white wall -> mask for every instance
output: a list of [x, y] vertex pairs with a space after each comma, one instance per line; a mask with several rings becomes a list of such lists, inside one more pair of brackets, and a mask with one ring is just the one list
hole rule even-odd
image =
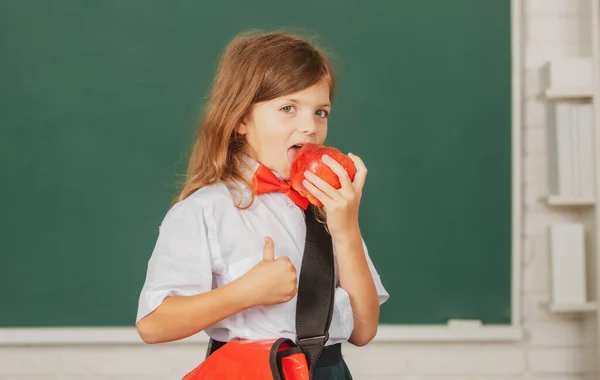
[[[514, 380], [518, 379], [541, 380], [572, 380], [598, 377], [591, 372], [595, 347], [587, 348], [586, 344], [594, 344], [595, 333], [584, 323], [581, 315], [557, 315], [548, 312], [545, 304], [549, 301], [549, 252], [545, 233], [550, 222], [566, 220], [579, 220], [579, 214], [548, 208], [545, 204], [547, 170], [546, 127], [544, 113], [545, 102], [537, 97], [541, 89], [537, 72], [541, 64], [554, 57], [590, 54], [589, 0], [524, 0], [524, 59], [523, 172], [524, 178], [522, 183], [524, 206], [522, 274], [522, 322], [525, 329], [524, 339], [517, 343], [493, 344], [423, 344], [374, 343], [364, 348], [345, 347], [345, 353], [355, 379], [400, 380]], [[133, 344], [123, 346], [56, 346], [0, 347], [0, 380], [83, 379], [106, 379], [123, 380], [146, 379], [178, 379], [203, 358], [205, 345], [171, 344], [152, 346]]]

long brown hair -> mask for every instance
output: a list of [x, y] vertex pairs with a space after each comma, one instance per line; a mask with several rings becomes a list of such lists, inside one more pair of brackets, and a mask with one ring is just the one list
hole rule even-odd
[[256, 197], [249, 178], [242, 172], [247, 169], [242, 156], [245, 152], [246, 146], [245, 138], [236, 132], [236, 128], [247, 115], [255, 103], [266, 101], [307, 88], [323, 80], [330, 86], [330, 100], [333, 99], [335, 87], [335, 74], [331, 63], [323, 50], [307, 39], [280, 31], [264, 33], [253, 31], [237, 35], [227, 46], [219, 64], [210, 94], [205, 105], [204, 116], [197, 130], [197, 136], [189, 160], [185, 182], [176, 201], [181, 201], [200, 188], [213, 184], [219, 181], [236, 186], [236, 180], [246, 184], [253, 191], [250, 203], [244, 206], [236, 204], [238, 208], [248, 208]]

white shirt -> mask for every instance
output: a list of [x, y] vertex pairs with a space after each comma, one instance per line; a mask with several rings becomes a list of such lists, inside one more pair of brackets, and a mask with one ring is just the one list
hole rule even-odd
[[[303, 210], [292, 202], [284, 193], [276, 192], [258, 195], [249, 209], [241, 210], [235, 207], [234, 200], [239, 200], [239, 193], [221, 182], [198, 190], [187, 198], [173, 206], [167, 213], [161, 224], [157, 241], [148, 264], [146, 279], [140, 296], [137, 317], [137, 322], [156, 309], [167, 296], [189, 296], [204, 293], [230, 282], [242, 276], [263, 258], [264, 236], [270, 236], [274, 241], [275, 257], [288, 256], [296, 268], [299, 276], [305, 242], [306, 229]], [[295, 313], [297, 296], [286, 303], [254, 307], [225, 319], [204, 330], [213, 339], [225, 342], [236, 339], [274, 339], [283, 337], [295, 340]], [[334, 308], [327, 345], [348, 341], [353, 329], [353, 315], [348, 294], [338, 286], [335, 291]], [[379, 304], [384, 303], [389, 297], [369, 256], [364, 240], [363, 246], [379, 297]], [[245, 201], [250, 195], [250, 190], [243, 187]], [[336, 259], [336, 283], [340, 283]], [[258, 162], [251, 162], [254, 171], [258, 166]]]

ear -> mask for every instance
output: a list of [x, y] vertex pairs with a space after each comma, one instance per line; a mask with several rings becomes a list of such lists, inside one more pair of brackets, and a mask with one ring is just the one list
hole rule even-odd
[[236, 128], [236, 132], [241, 135], [245, 135], [247, 133], [248, 129], [247, 121], [244, 119], [245, 120], [240, 121], [237, 127]]

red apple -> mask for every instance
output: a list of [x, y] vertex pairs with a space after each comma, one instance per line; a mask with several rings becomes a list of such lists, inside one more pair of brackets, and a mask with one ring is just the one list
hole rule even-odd
[[292, 162], [290, 177], [292, 187], [311, 202], [314, 206], [321, 207], [322, 203], [317, 199], [303, 186], [304, 172], [308, 170], [315, 174], [336, 189], [342, 188], [338, 177], [326, 164], [322, 162], [321, 157], [326, 154], [341, 164], [348, 173], [350, 180], [353, 181], [356, 173], [356, 170], [353, 161], [346, 155], [342, 153], [337, 149], [332, 147], [327, 147], [323, 145], [307, 143], [298, 151]]

